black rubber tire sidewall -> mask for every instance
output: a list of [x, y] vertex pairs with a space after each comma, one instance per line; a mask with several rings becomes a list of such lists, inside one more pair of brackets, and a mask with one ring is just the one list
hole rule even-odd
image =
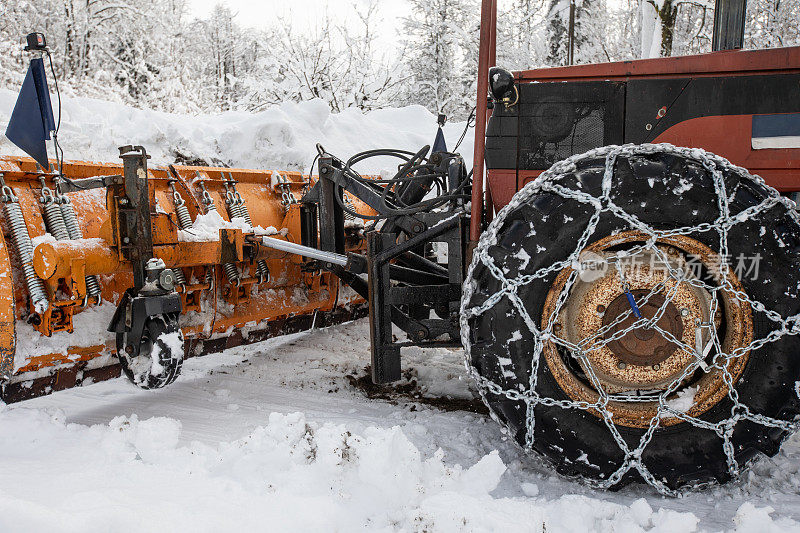
[[[173, 357], [170, 347], [166, 345], [160, 337], [166, 332], [173, 331], [177, 328], [177, 316], [155, 316], [148, 318], [145, 322], [140, 349], [140, 353], [145, 354], [151, 353], [155, 343], [159, 350], [159, 363], [162, 372], [154, 373], [150, 370], [138, 376], [134, 372], [131, 357], [123, 351], [118, 351], [118, 358], [123, 372], [128, 379], [139, 387], [145, 389], [156, 389], [165, 387], [175, 381], [180, 374], [183, 361], [183, 353], [178, 357]], [[117, 334], [117, 347], [124, 346], [122, 334]]]
[[[710, 172], [666, 146], [659, 154], [620, 157], [616, 163], [612, 201], [650, 226], [660, 229], [694, 225], [715, 220], [718, 210]], [[733, 227], [728, 240], [732, 257], [762, 255], [758, 280], [741, 279], [747, 294], [786, 317], [798, 313], [800, 226], [783, 202], [755, 221], [747, 221]], [[486, 248], [497, 264], [514, 269], [520, 247], [531, 257], [523, 272], [531, 273], [571, 254], [594, 209], [549, 193], [535, 193], [529, 188], [527, 201], [503, 210], [493, 224], [499, 226], [498, 239], [520, 231], [520, 221], [536, 232], [532, 235], [516, 236]], [[533, 449], [550, 460], [561, 474], [602, 481], [618, 468], [625, 456], [602, 420], [584, 410], [536, 406]], [[525, 389], [530, 375], [532, 336], [506, 297], [480, 319], [466, 320], [469, 362], [481, 376], [508, 388]], [[658, 429], [642, 455], [643, 463], [657, 479], [673, 489], [710, 482], [724, 482], [730, 478], [722, 441], [716, 433], [684, 423]], [[751, 353], [746, 369], [736, 386], [741, 401], [754, 412], [789, 421], [799, 412], [794, 384], [800, 370], [795, 338], [788, 336]], [[732, 436], [737, 462], [744, 466], [755, 458], [758, 451], [774, 455], [786, 433], [740, 420]], [[733, 214], [776, 193], [746, 173], [729, 167], [724, 175]], [[605, 161], [602, 151], [576, 160], [576, 166], [557, 180], [559, 184], [599, 196]], [[527, 443], [526, 403], [486, 393], [485, 398], [493, 413], [501, 420], [520, 444]], [[554, 274], [518, 289], [519, 295], [537, 326]], [[474, 262], [467, 280], [474, 282], [472, 297], [464, 304], [471, 306], [497, 291], [501, 286], [480, 263]], [[537, 392], [545, 398], [567, 399], [542, 360], [539, 366]], [[630, 228], [624, 221], [604, 214], [589, 242]], [[704, 414], [702, 420], [717, 422], [730, 416], [732, 403], [727, 399]], [[617, 426], [625, 442], [635, 448], [644, 430]], [[775, 326], [755, 312], [754, 338], [762, 338]], [[502, 353], [506, 344], [515, 377], [506, 377], [497, 361], [497, 354]], [[719, 248], [715, 231], [692, 236], [715, 250]], [[692, 184], [691, 192], [683, 191], [683, 179]], [[623, 483], [639, 477], [630, 471]], [[523, 338], [509, 342], [515, 330]], [[769, 228], [763, 236], [759, 227]]]

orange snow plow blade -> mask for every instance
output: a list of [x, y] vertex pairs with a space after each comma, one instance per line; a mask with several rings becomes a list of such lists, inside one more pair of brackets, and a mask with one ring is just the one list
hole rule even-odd
[[[131, 238], [121, 236], [118, 216], [126, 201], [111, 191], [123, 181], [123, 164], [70, 161], [62, 163], [62, 180], [40, 168], [31, 158], [0, 157], [3, 214], [0, 241], [0, 375], [3, 401], [13, 402], [120, 375], [114, 336], [106, 330], [123, 295], [133, 284], [132, 263], [126, 250]], [[299, 201], [313, 180], [298, 172], [270, 171], [172, 165], [147, 169], [153, 256], [174, 272], [182, 309], [179, 321], [184, 340], [184, 357], [209, 353], [279, 335], [327, 325], [366, 315], [365, 301], [350, 290], [341, 290], [338, 278], [329, 272], [310, 269], [300, 256], [257, 245], [254, 233], [301, 244], [301, 217], [308, 215]], [[361, 251], [363, 240], [357, 227], [346, 230], [347, 251]], [[344, 199], [365, 212], [372, 212], [355, 198]], [[248, 225], [230, 223], [235, 215], [248, 218]], [[231, 212], [231, 203], [246, 211]], [[82, 184], [102, 183], [91, 187]]]

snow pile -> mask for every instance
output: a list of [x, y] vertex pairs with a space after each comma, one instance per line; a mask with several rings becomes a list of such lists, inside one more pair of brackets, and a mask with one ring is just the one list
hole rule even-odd
[[[68, 348], [74, 346], [87, 347], [105, 345], [113, 342], [113, 334], [106, 331], [116, 308], [114, 304], [104, 301], [100, 306], [91, 306], [73, 316], [74, 333], [60, 332], [53, 333], [50, 337], [44, 337], [31, 325], [19, 319], [15, 325], [16, 330], [15, 371], [27, 365], [31, 359], [37, 356], [59, 353], [68, 356]], [[74, 354], [75, 359], [79, 358], [81, 354]]]
[[734, 522], [736, 525], [735, 531], [743, 533], [751, 532], [756, 533], [765, 533], [800, 532], [800, 524], [794, 520], [783, 518], [773, 519], [771, 515], [776, 510], [769, 506], [759, 508], [748, 501], [740, 506], [734, 518]]
[[[179, 241], [189, 241], [200, 242], [219, 241], [219, 229], [239, 229], [245, 232], [254, 232], [255, 235], [265, 236], [279, 234], [278, 230], [272, 226], [265, 228], [258, 226], [252, 227], [244, 218], [238, 217], [233, 217], [230, 222], [223, 219], [219, 212], [212, 210], [205, 214], [198, 215], [190, 229], [182, 230], [178, 230], [178, 235]], [[286, 232], [285, 227], [282, 232]]]
[[[210, 163], [243, 168], [297, 170], [308, 172], [316, 153], [316, 143], [320, 143], [331, 153], [345, 159], [357, 152], [378, 148], [398, 148], [413, 151], [433, 142], [436, 132], [436, 117], [421, 106], [382, 109], [366, 113], [351, 108], [335, 115], [322, 100], [277, 105], [258, 113], [231, 111], [214, 115], [184, 115], [142, 110], [115, 103], [86, 98], [63, 98], [63, 122], [58, 136], [66, 158], [113, 162], [119, 160], [117, 147], [128, 144], [143, 145], [153, 157], [153, 164], [173, 163], [178, 159], [200, 158]], [[17, 97], [14, 91], [0, 89], [0, 132], [5, 130]], [[363, 172], [377, 172], [383, 169], [396, 169], [397, 160], [379, 157], [360, 164], [356, 169]], [[463, 122], [446, 125], [445, 132], [451, 148], [465, 127]], [[0, 135], [0, 155], [25, 155], [4, 136]], [[473, 139], [468, 133], [460, 150], [471, 168]]]
[[[137, 415], [116, 417], [108, 424], [88, 427], [65, 422], [60, 412], [49, 415], [40, 410], [17, 409], [0, 412], [0, 440], [4, 453], [0, 461], [4, 475], [27, 480], [0, 494], [0, 529], [19, 531], [136, 531], [156, 529], [170, 531], [260, 530], [268, 523], [270, 530], [353, 531], [359, 529], [425, 531], [505, 531], [524, 523], [532, 531], [582, 531], [596, 527], [611, 531], [694, 531], [698, 520], [695, 515], [662, 509], [654, 511], [643, 499], [626, 506], [569, 495], [552, 501], [492, 496], [507, 467], [494, 451], [468, 467], [446, 464], [441, 449], [426, 458], [399, 428], [369, 428], [358, 434], [339, 424], [309, 422], [301, 413], [270, 414], [244, 438], [211, 446], [197, 442], [179, 446], [181, 423], [169, 418], [138, 419]], [[769, 519], [767, 510], [758, 515]]]
[[180, 241], [219, 241], [219, 229], [240, 229], [245, 230], [246, 222], [243, 218], [234, 217], [231, 222], [225, 221], [217, 211], [210, 211], [205, 214], [198, 215], [190, 230], [178, 230], [178, 237]]

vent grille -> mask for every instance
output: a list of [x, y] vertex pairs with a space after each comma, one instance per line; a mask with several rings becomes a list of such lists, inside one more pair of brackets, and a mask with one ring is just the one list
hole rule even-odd
[[612, 82], [575, 82], [529, 83], [521, 85], [519, 125], [519, 168], [526, 170], [539, 170], [548, 168], [556, 162], [594, 148], [623, 142], [624, 106], [624, 84]]

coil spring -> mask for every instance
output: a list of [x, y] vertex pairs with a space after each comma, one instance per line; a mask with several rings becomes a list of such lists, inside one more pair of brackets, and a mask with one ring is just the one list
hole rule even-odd
[[[184, 200], [178, 192], [173, 189], [173, 196], [179, 227], [184, 230], [191, 228], [193, 224], [191, 218], [190, 214]], [[174, 268], [173, 271], [177, 285], [182, 286], [186, 285], [187, 281], [183, 271], [181, 268]]]
[[252, 226], [252, 220], [250, 216], [249, 211], [246, 205], [242, 196], [237, 192], [235, 192], [235, 198], [236, 204], [240, 217], [246, 221], [248, 225]]
[[42, 281], [36, 274], [32, 264], [33, 247], [21, 209], [9, 187], [5, 187], [3, 191], [8, 201], [4, 203], [3, 208], [4, 214], [10, 230], [12, 243], [21, 261], [26, 286], [32, 303], [33, 310], [40, 314], [45, 312], [49, 307], [49, 301]]
[[[344, 195], [342, 199], [346, 205], [351, 211], [355, 211], [355, 207], [352, 202], [348, 195]], [[344, 211], [344, 220], [354, 221], [357, 218], [353, 214], [347, 211]]]
[[239, 275], [237, 267], [234, 263], [224, 263], [223, 268], [226, 276], [229, 282], [234, 285], [239, 285]]
[[179, 193], [175, 190], [173, 184], [173, 199], [180, 228], [185, 230], [191, 228], [193, 224], [187, 207], [185, 201]]
[[100, 283], [97, 275], [88, 275], [84, 277], [88, 296], [98, 297], [99, 298], [102, 292]]
[[269, 269], [267, 265], [265, 260], [259, 259], [256, 263], [257, 273], [259, 277], [262, 282], [269, 281]]
[[62, 196], [59, 204], [63, 219], [70, 239], [75, 240], [83, 238], [82, 231], [79, 224], [71, 202], [68, 198]]
[[[192, 224], [191, 218], [187, 208], [186, 207], [184, 201], [179, 205], [176, 201], [176, 212], [179, 226], [183, 229], [191, 228]], [[182, 268], [172, 268], [177, 286], [186, 286], [187, 281]], [[176, 197], [181, 198], [176, 191]]]
[[[207, 191], [203, 182], [200, 182], [200, 185], [203, 191], [202, 197], [202, 201], [206, 208], [206, 213], [209, 213], [213, 211], [217, 211], [216, 205], [210, 195]], [[212, 268], [207, 268], [206, 273], [206, 283], [211, 287], [213, 287], [214, 277]]]
[[70, 240], [70, 236], [63, 216], [61, 208], [57, 200], [49, 193], [49, 189], [43, 189], [41, 199], [44, 219], [47, 230], [50, 233], [59, 241], [66, 240]]
[[[82, 232], [71, 202], [68, 198], [62, 195], [58, 201], [59, 208], [68, 234], [68, 238], [72, 240], [77, 240], [83, 238]], [[87, 295], [99, 298], [102, 292], [98, 275], [86, 275], [85, 280], [87, 291]]]
[[[235, 264], [231, 263], [226, 263], [222, 266], [228, 281], [232, 284], [237, 286], [240, 284], [239, 273]], [[201, 187], [203, 190], [203, 202], [207, 209], [207, 213], [213, 211], [217, 211], [216, 205], [202, 182], [201, 183]], [[210, 283], [210, 269], [206, 274], [206, 281]], [[229, 208], [229, 217], [230, 215], [230, 204], [228, 204]]]
[[[241, 217], [244, 218], [248, 225], [253, 226], [252, 220], [248, 209], [244, 200], [238, 192], [235, 193], [238, 209]], [[260, 259], [256, 261], [256, 271], [258, 276], [262, 282], [269, 280], [269, 269], [264, 259]]]
[[182, 286], [186, 285], [187, 281], [183, 272], [182, 268], [174, 267], [176, 268], [172, 268], [175, 280], [177, 285]]
[[238, 217], [242, 217], [241, 210], [237, 200], [234, 194], [230, 192], [226, 192], [226, 206], [229, 218], [231, 219]]
[[182, 229], [187, 229], [192, 227], [192, 221], [188, 209], [184, 203], [176, 206], [176, 212], [179, 224]]
[[[248, 225], [253, 226], [252, 220], [245, 202], [242, 196], [234, 189], [233, 193], [227, 193], [229, 213], [231, 217], [239, 217], [244, 219]], [[262, 282], [269, 280], [269, 269], [266, 262], [262, 259], [256, 261], [256, 274]]]
[[202, 201], [206, 208], [206, 213], [213, 211], [218, 211], [215, 203], [206, 189], [204, 183], [201, 181], [200, 185], [203, 191], [202, 196]]

